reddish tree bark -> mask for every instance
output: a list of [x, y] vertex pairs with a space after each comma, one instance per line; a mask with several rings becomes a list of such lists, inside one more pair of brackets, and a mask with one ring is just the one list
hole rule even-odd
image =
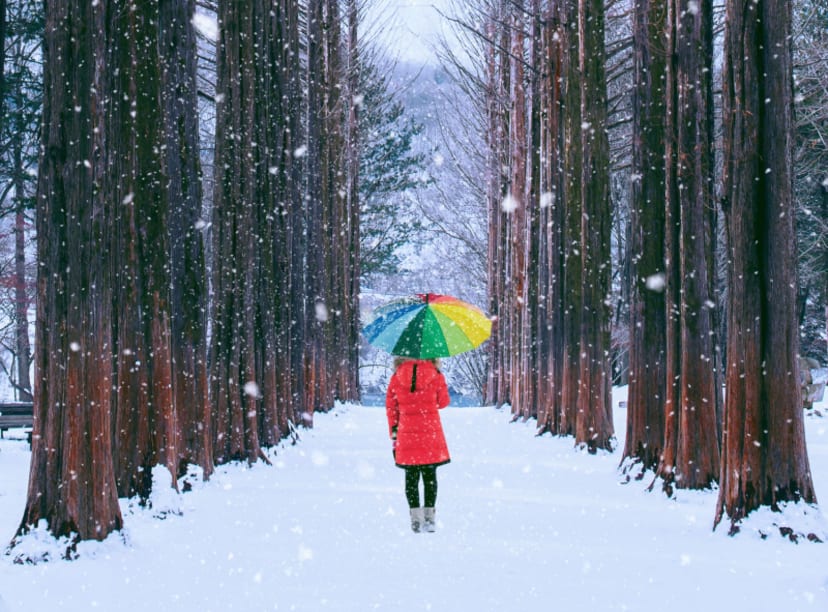
[[720, 487], [714, 526], [728, 516], [733, 534], [743, 518], [762, 505], [777, 510], [782, 502], [794, 501], [817, 502], [806, 452], [799, 374], [796, 305], [796, 257], [792, 176], [792, 142], [793, 134], [791, 46], [791, 6], [787, 0], [767, 0], [754, 6], [728, 1], [724, 53], [723, 94], [724, 139], [723, 206], [725, 212], [729, 254], [728, 329], [725, 416]]
[[206, 225], [202, 217], [202, 186], [199, 153], [196, 77], [196, 41], [192, 23], [195, 7], [195, 0], [166, 0], [159, 3], [159, 48], [164, 109], [165, 168], [169, 203], [169, 233], [171, 289], [171, 319], [174, 403], [179, 416], [181, 432], [180, 470], [190, 463], [200, 465], [206, 478], [213, 470], [212, 430], [208, 394], [206, 340], [207, 307], [205, 257], [202, 230]]
[[105, 7], [84, 1], [46, 2], [46, 35], [44, 47], [44, 124], [37, 196], [38, 266], [38, 290], [35, 359], [35, 400], [31, 466], [26, 505], [18, 533], [24, 533], [43, 520], [54, 537], [71, 536], [74, 540], [103, 539], [122, 526], [112, 465], [110, 415], [112, 392], [112, 352], [111, 319], [112, 297], [111, 239], [114, 201], [102, 186], [106, 181], [109, 142], [104, 113], [109, 90], [108, 71], [99, 69], [106, 58]]
[[529, 208], [531, 204], [527, 197], [527, 97], [524, 64], [524, 50], [525, 40], [523, 14], [523, 0], [512, 3], [508, 23], [510, 30], [510, 78], [509, 151], [510, 161], [509, 204], [506, 208], [509, 240], [508, 250], [509, 254], [506, 295], [511, 331], [509, 350], [511, 387], [510, 402], [513, 415], [525, 419], [531, 416], [531, 397], [528, 384], [531, 377], [527, 357], [528, 331], [528, 290], [526, 261]]
[[610, 312], [606, 298], [610, 291], [610, 244], [611, 218], [609, 188], [609, 147], [606, 130], [607, 120], [607, 100], [605, 70], [604, 23], [604, 0], [580, 0], [578, 6], [580, 88], [582, 129], [580, 135], [581, 158], [580, 162], [581, 200], [579, 224], [581, 277], [582, 285], [578, 326], [579, 340], [579, 372], [576, 417], [575, 442], [593, 452], [613, 449], [614, 435], [610, 394], [612, 380], [609, 360], [610, 338]]
[[485, 393], [485, 401], [499, 406], [510, 401], [511, 395], [510, 362], [511, 325], [510, 304], [506, 301], [507, 265], [509, 254], [508, 220], [503, 208], [504, 195], [508, 189], [509, 150], [508, 145], [509, 122], [508, 93], [510, 89], [509, 64], [506, 50], [510, 47], [510, 29], [503, 26], [506, 13], [502, 2], [495, 2], [486, 29], [487, 39], [485, 109], [487, 124], [487, 208], [489, 220], [488, 271], [489, 312], [494, 318], [491, 341], [487, 343], [489, 354], [489, 368]]
[[315, 370], [305, 370], [305, 328], [308, 315], [305, 310], [306, 237], [302, 181], [306, 148], [301, 127], [301, 83], [298, 5], [286, 0], [275, 6], [266, 1], [244, 2], [230, 0], [219, 2], [219, 19], [222, 26], [218, 50], [218, 88], [215, 191], [213, 209], [214, 266], [213, 281], [214, 300], [210, 354], [215, 460], [221, 462], [237, 459], [252, 461], [264, 457], [261, 446], [275, 444], [303, 419], [315, 396], [304, 393], [306, 375], [312, 386]]
[[115, 396], [113, 405], [114, 467], [119, 496], [148, 498], [152, 485], [152, 468], [159, 464], [166, 466], [175, 481], [179, 466], [181, 437], [172, 388], [172, 354], [168, 225], [169, 203], [162, 150], [164, 142], [159, 54], [158, 6], [150, 3], [132, 5], [114, 0], [110, 8], [110, 66], [113, 71], [112, 100], [108, 107], [112, 173], [109, 179], [110, 196], [119, 204], [115, 210], [116, 285], [113, 300], [113, 348], [115, 356]]
[[17, 379], [15, 383], [15, 388], [20, 401], [33, 401], [30, 373], [31, 357], [29, 334], [29, 308], [30, 304], [28, 276], [26, 266], [26, 235], [25, 188], [22, 180], [23, 167], [20, 147], [15, 145], [14, 154], [16, 171], [15, 176], [15, 194], [16, 203], [14, 232], [15, 236], [15, 269], [14, 273], [15, 319], [15, 348], [17, 367]]
[[564, 209], [561, 196], [565, 191], [565, 176], [562, 163], [562, 137], [563, 115], [561, 107], [562, 97], [562, 70], [564, 65], [565, 35], [560, 14], [560, 6], [550, 2], [543, 13], [541, 36], [542, 61], [541, 90], [541, 160], [538, 267], [539, 296], [537, 332], [539, 350], [538, 361], [538, 373], [540, 388], [538, 395], [538, 433], [562, 434], [563, 410], [560, 391], [563, 375], [564, 302], [563, 243]]
[[712, 234], [713, 230], [712, 155], [712, 5], [704, 1], [691, 10], [686, 0], [668, 2], [668, 26], [670, 34], [672, 60], [667, 67], [666, 238], [668, 327], [667, 332], [667, 395], [665, 405], [665, 437], [662, 455], [657, 471], [666, 492], [671, 495], [674, 488], [707, 488], [717, 479], [719, 468], [719, 455], [716, 420], [717, 392], [714, 375]]
[[561, 393], [560, 435], [574, 435], [576, 430], [580, 367], [580, 324], [583, 284], [583, 271], [581, 259], [582, 178], [583, 152], [581, 139], [582, 119], [580, 83], [580, 31], [578, 27], [578, 0], [563, 0], [560, 4], [561, 12], [562, 64], [561, 71], [563, 115], [562, 170], [564, 177], [564, 186], [561, 194], [562, 216], [562, 234], [561, 251], [556, 255], [562, 259], [563, 290], [561, 306], [563, 313]]
[[265, 205], [261, 199], [268, 180], [268, 169], [258, 157], [269, 149], [268, 139], [256, 114], [257, 106], [264, 102], [269, 92], [259, 90], [267, 81], [257, 79], [257, 68], [269, 64], [267, 49], [258, 48], [257, 27], [266, 27], [270, 19], [261, 2], [245, 3], [229, 0], [218, 3], [221, 34], [218, 46], [217, 106], [213, 224], [214, 251], [212, 333], [210, 350], [215, 460], [220, 463], [236, 459], [245, 459], [252, 462], [264, 456], [260, 446], [259, 415], [262, 397], [271, 397], [265, 388], [265, 381], [257, 378], [257, 354], [264, 356], [268, 341], [257, 333], [256, 321], [259, 304], [256, 300], [259, 284], [268, 280], [260, 278], [262, 250], [272, 238], [267, 231], [268, 225], [257, 223]]
[[665, 191], [664, 150], [666, 112], [665, 76], [668, 53], [663, 43], [667, 8], [665, 0], [641, 0], [635, 4], [633, 36], [634, 81], [632, 107], [633, 115], [633, 178], [631, 188], [629, 252], [631, 261], [629, 377], [626, 440], [622, 458], [624, 470], [638, 470], [638, 476], [657, 467], [664, 443], [664, 408], [666, 380], [665, 360], [666, 342], [666, 314], [663, 290], [664, 275], [665, 215], [663, 203]]

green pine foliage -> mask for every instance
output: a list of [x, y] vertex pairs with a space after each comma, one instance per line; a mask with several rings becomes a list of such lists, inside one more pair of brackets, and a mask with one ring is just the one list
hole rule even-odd
[[390, 73], [380, 74], [380, 67], [369, 61], [363, 67], [360, 75], [362, 100], [359, 123], [361, 142], [359, 195], [361, 220], [361, 267], [363, 278], [397, 273], [400, 262], [399, 248], [413, 241], [422, 228], [417, 211], [414, 193], [432, 182], [426, 172], [427, 154], [419, 151], [417, 140], [425, 127], [406, 114], [404, 106], [391, 90]]

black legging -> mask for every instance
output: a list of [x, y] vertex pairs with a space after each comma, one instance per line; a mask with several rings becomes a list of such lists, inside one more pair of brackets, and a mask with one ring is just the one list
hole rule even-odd
[[410, 508], [416, 508], [420, 506], [419, 485], [420, 476], [422, 475], [424, 487], [424, 507], [434, 507], [436, 502], [437, 492], [436, 466], [405, 466], [405, 491], [408, 504]]

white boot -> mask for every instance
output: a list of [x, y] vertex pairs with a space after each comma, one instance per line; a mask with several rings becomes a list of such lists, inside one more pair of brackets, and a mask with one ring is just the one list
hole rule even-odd
[[423, 507], [424, 525], [424, 531], [431, 533], [435, 532], [436, 527], [435, 516], [435, 507]]
[[411, 508], [410, 510], [411, 528], [413, 532], [418, 533], [422, 531], [422, 527], [424, 522], [424, 509], [420, 507], [416, 508]]

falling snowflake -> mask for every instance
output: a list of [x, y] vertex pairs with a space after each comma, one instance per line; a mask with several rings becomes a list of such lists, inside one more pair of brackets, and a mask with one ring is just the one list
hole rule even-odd
[[307, 146], [302, 145], [296, 149], [295, 148], [294, 155], [295, 157], [300, 158], [306, 155], [307, 151]]
[[662, 292], [666, 285], [666, 276], [662, 273], [657, 273], [646, 278], [645, 285], [649, 290], [658, 292]]
[[327, 306], [322, 302], [317, 302], [315, 306], [315, 314], [316, 320], [320, 322], [324, 322], [328, 321], [329, 317], [329, 312]]
[[247, 381], [244, 386], [244, 390], [245, 394], [252, 398], [256, 398], [260, 397], [260, 391], [259, 387], [257, 383], [253, 381]]
[[513, 197], [511, 193], [508, 193], [501, 203], [501, 208], [503, 212], [509, 214], [513, 213], [517, 209], [518, 205], [517, 199]]
[[554, 205], [556, 197], [553, 192], [546, 192], [541, 195], [540, 200], [540, 208], [546, 208]]

